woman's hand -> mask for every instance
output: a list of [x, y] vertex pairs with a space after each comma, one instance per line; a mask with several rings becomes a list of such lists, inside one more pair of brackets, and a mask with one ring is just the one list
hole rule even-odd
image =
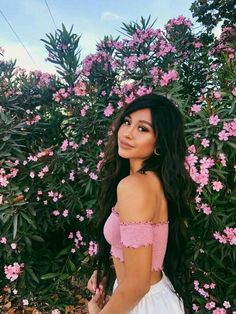
[[99, 287], [97, 287], [97, 270], [95, 270], [91, 276], [89, 280], [87, 285], [87, 289], [92, 293], [96, 293], [97, 288], [101, 293], [103, 293], [105, 289], [106, 277], [104, 276], [101, 281], [99, 285]]
[[91, 300], [88, 303], [88, 313], [91, 314], [98, 314], [103, 307], [105, 303], [105, 295], [104, 290], [102, 293], [100, 289], [96, 289], [96, 291], [95, 295], [93, 295]]

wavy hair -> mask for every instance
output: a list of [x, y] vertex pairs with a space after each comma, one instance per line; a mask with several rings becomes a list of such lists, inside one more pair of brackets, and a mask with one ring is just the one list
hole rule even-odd
[[187, 164], [185, 159], [186, 155], [186, 144], [184, 134], [184, 128], [182, 116], [177, 106], [164, 96], [153, 93], [139, 97], [125, 107], [112, 124], [109, 138], [106, 147], [103, 165], [101, 170], [102, 182], [100, 200], [100, 208], [96, 216], [99, 249], [97, 257], [97, 267], [101, 275], [101, 269], [105, 272], [107, 277], [108, 291], [111, 286], [113, 270], [110, 255], [110, 246], [106, 241], [103, 234], [103, 227], [111, 212], [111, 208], [116, 204], [116, 189], [120, 180], [129, 175], [129, 160], [123, 158], [118, 155], [118, 146], [117, 133], [126, 116], [140, 109], [149, 108], [151, 112], [152, 120], [154, 131], [157, 136], [156, 145], [159, 155], [152, 154], [149, 158], [144, 161], [142, 167], [139, 171], [144, 174], [147, 171], [152, 171], [157, 175], [161, 182], [168, 205], [169, 232], [167, 248], [163, 266], [164, 271], [172, 283], [178, 296], [183, 298], [185, 304], [189, 303], [187, 299], [187, 290], [186, 286], [188, 270], [184, 268], [184, 256], [187, 240], [187, 220], [190, 215], [190, 204], [195, 195], [196, 189], [196, 185], [192, 180], [186, 168]]

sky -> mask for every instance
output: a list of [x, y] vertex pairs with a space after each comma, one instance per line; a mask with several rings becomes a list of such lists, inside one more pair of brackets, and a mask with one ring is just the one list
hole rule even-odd
[[[13, 59], [17, 59], [17, 65], [29, 71], [37, 69], [46, 72], [55, 73], [55, 67], [45, 60], [47, 56], [47, 52], [41, 39], [46, 39], [46, 33], [55, 33], [54, 19], [57, 28], [60, 28], [62, 23], [69, 29], [73, 24], [73, 30], [76, 34], [81, 35], [80, 45], [82, 49], [81, 59], [91, 53], [95, 53], [96, 43], [103, 39], [104, 35], [110, 35], [119, 36], [118, 30], [122, 27], [122, 22], [139, 21], [141, 16], [145, 18], [151, 15], [152, 20], [157, 19], [155, 27], [162, 29], [169, 19], [183, 15], [192, 19], [190, 7], [193, 0], [100, 0], [0, 0], [0, 46], [5, 50], [4, 57], [6, 60]], [[11, 27], [23, 43], [32, 58], [31, 59], [21, 44], [12, 30]], [[53, 19], [51, 17], [47, 5], [51, 12]], [[7, 21], [3, 18], [2, 14], [6, 17]]]

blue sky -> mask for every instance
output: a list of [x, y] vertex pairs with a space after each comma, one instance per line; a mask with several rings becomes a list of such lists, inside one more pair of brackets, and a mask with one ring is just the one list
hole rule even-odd
[[[46, 0], [54, 18], [57, 27], [60, 27], [63, 22], [68, 29], [73, 24], [75, 33], [82, 34], [81, 42], [82, 52], [82, 57], [94, 52], [96, 43], [106, 35], [119, 35], [118, 31], [122, 25], [122, 22], [126, 22], [139, 20], [141, 16], [146, 17], [151, 15], [153, 19], [157, 18], [156, 27], [163, 28], [163, 25], [171, 18], [181, 15], [191, 18], [190, 6], [193, 0], [93, 0]], [[18, 59], [16, 64], [28, 70], [39, 69], [43, 71], [54, 72], [54, 66], [44, 61], [47, 56], [47, 53], [40, 39], [46, 37], [45, 34], [50, 32], [54, 33], [55, 27], [53, 23], [44, 0], [0, 0], [0, 7], [1, 10], [25, 45], [36, 63], [34, 64], [27, 54], [2, 16], [0, 14], [0, 45], [5, 51], [5, 59]]]

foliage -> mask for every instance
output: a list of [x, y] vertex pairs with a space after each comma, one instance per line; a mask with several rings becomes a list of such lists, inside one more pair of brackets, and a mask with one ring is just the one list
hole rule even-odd
[[53, 35], [49, 34], [44, 42], [49, 54], [49, 61], [56, 64], [60, 78], [38, 71], [28, 73], [15, 67], [14, 62], [1, 61], [0, 66], [0, 109], [0, 132], [2, 139], [0, 157], [1, 172], [0, 181], [0, 260], [1, 284], [9, 286], [12, 301], [18, 308], [22, 307], [22, 299], [27, 299], [32, 304], [39, 304], [47, 310], [57, 307], [61, 309], [67, 304], [78, 304], [87, 295], [85, 284], [92, 268], [93, 260], [88, 258], [96, 253], [96, 244], [94, 240], [93, 213], [97, 209], [99, 190], [99, 171], [110, 123], [122, 107], [138, 96], [154, 91], [168, 96], [173, 99], [183, 114], [188, 148], [187, 159], [191, 176], [199, 185], [195, 201], [191, 208], [192, 219], [189, 223], [189, 244], [186, 262], [191, 272], [191, 280], [189, 288], [192, 293], [192, 311], [199, 313], [226, 313], [226, 308], [236, 309], [235, 288], [235, 187], [235, 118], [236, 87], [235, 64], [235, 43], [232, 39], [233, 26], [225, 28], [219, 41], [207, 33], [194, 34], [190, 20], [183, 17], [170, 20], [164, 30], [156, 29], [149, 19], [122, 25], [120, 37], [107, 36], [98, 44], [96, 53], [88, 56], [79, 64], [79, 37], [64, 27]]
[[226, 26], [231, 26], [232, 22], [235, 22], [236, 19], [235, 2], [234, 0], [197, 0], [192, 3], [191, 8], [193, 15], [196, 19], [210, 30], [216, 26], [219, 22], [223, 21], [223, 25]]

